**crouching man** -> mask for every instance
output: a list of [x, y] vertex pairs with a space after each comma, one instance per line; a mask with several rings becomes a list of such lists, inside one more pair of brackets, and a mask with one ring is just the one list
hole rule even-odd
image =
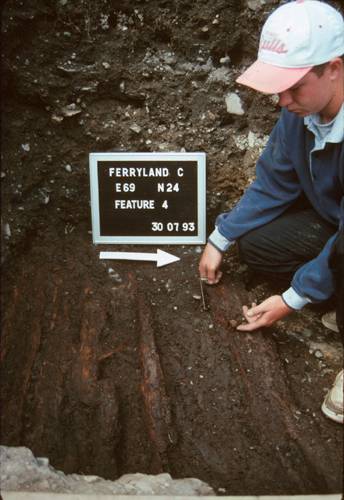
[[[217, 217], [215, 229], [210, 236], [199, 264], [200, 277], [210, 284], [216, 284], [222, 276], [220, 268], [224, 252], [236, 241], [242, 259], [254, 270], [276, 276], [291, 277], [290, 287], [281, 295], [274, 295], [255, 307], [242, 307], [246, 323], [237, 328], [242, 331], [250, 331], [267, 326], [310, 303], [319, 303], [331, 297], [339, 286], [339, 274], [331, 265], [331, 257], [339, 240], [339, 231], [344, 221], [344, 42], [344, 21], [340, 13], [326, 3], [314, 0], [298, 0], [283, 5], [272, 13], [263, 26], [257, 60], [236, 81], [266, 94], [278, 94], [282, 113], [256, 166], [256, 177], [234, 209]], [[334, 388], [323, 404], [323, 411], [332, 419], [343, 423], [343, 371], [338, 375]], [[342, 327], [331, 318], [334, 328]]]

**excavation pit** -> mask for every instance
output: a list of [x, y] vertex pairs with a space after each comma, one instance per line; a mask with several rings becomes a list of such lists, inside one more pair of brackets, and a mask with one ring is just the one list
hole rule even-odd
[[199, 281], [197, 275], [198, 249], [175, 247], [171, 251], [182, 258], [180, 262], [158, 269], [150, 263], [117, 263], [115, 280], [111, 263], [99, 261], [99, 250], [90, 243], [86, 228], [81, 226], [68, 235], [53, 235], [35, 242], [5, 272], [4, 289], [2, 389], [3, 405], [2, 444], [29, 447], [36, 456], [47, 456], [54, 467], [68, 473], [92, 474], [113, 480], [128, 472], [154, 473], [169, 472], [174, 478], [197, 477], [224, 494], [239, 495], [333, 493], [340, 491], [342, 476], [342, 428], [321, 415], [320, 406], [324, 394], [341, 362], [341, 345], [336, 335], [325, 335], [313, 311], [263, 332], [244, 334], [235, 330], [234, 323], [240, 321], [242, 305], [262, 294], [262, 286], [247, 291], [237, 271], [236, 257], [229, 259], [222, 285], [205, 288], [206, 312], [199, 298]]
[[[3, 241], [2, 270], [2, 445], [30, 447], [36, 457], [48, 457], [52, 466], [63, 471], [115, 479], [127, 473], [170, 473], [173, 478], [196, 477], [208, 483], [220, 495], [336, 494], [342, 489], [343, 428], [322, 416], [320, 406], [342, 363], [343, 350], [340, 335], [326, 331], [320, 321], [321, 311], [307, 308], [276, 326], [251, 334], [238, 333], [235, 327], [241, 320], [241, 306], [283, 291], [283, 284], [253, 281], [232, 248], [225, 260], [223, 281], [216, 287], [204, 287], [205, 302], [203, 306], [198, 272], [201, 247], [181, 246], [162, 248], [180, 257], [180, 261], [157, 270], [152, 263], [112, 263], [99, 261], [99, 251], [111, 248], [92, 245], [89, 199], [88, 153], [112, 151], [203, 151], [207, 153], [207, 199], [208, 235], [213, 228], [216, 215], [234, 205], [254, 176], [254, 164], [280, 111], [270, 98], [239, 90], [244, 116], [226, 112], [226, 94], [239, 91], [234, 82], [239, 71], [255, 57], [260, 25], [271, 7], [271, 1], [252, 10], [245, 3], [222, 0], [190, 2], [155, 0], [130, 2], [109, 0], [85, 2], [35, 0], [31, 2], [7, 1], [3, 14], [3, 56], [2, 199]], [[152, 251], [149, 246], [116, 246], [116, 250]]]

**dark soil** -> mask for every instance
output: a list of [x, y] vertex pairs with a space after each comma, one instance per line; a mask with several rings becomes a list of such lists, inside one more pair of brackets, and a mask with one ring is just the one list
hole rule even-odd
[[[310, 308], [269, 329], [251, 334], [238, 333], [234, 326], [241, 321], [241, 306], [283, 290], [282, 284], [265, 283], [250, 275], [233, 250], [226, 257], [222, 284], [204, 290], [207, 308], [203, 307], [197, 269], [201, 248], [190, 246], [163, 247], [181, 258], [180, 262], [158, 269], [153, 264], [99, 261], [99, 251], [110, 248], [92, 245], [89, 199], [88, 153], [99, 151], [206, 151], [208, 178], [208, 223], [210, 231], [217, 213], [235, 203], [252, 176], [253, 168], [249, 150], [236, 147], [235, 137], [252, 131], [260, 137], [268, 134], [279, 112], [270, 99], [239, 89], [246, 110], [243, 116], [228, 115], [224, 102], [225, 93], [236, 90], [235, 77], [255, 53], [260, 25], [275, 2], [253, 12], [244, 1], [109, 1], [36, 0], [29, 3], [9, 0], [3, 12], [2, 193], [3, 248], [2, 255], [2, 444], [30, 447], [36, 456], [48, 456], [53, 466], [68, 472], [95, 474], [114, 479], [127, 472], [158, 473], [166, 470], [175, 478], [192, 476], [206, 481], [221, 494], [290, 494], [331, 493], [342, 491], [343, 428], [324, 417], [319, 408], [343, 361], [340, 335], [325, 330], [320, 321], [322, 309]], [[208, 78], [212, 70], [228, 66], [228, 80]], [[75, 104], [78, 114], [66, 116], [65, 105]], [[151, 247], [130, 246], [130, 250], [151, 251]], [[135, 134], [129, 126], [136, 122], [142, 130]], [[210, 57], [213, 65], [211, 71], [205, 67]], [[228, 55], [229, 66], [219, 61]]]

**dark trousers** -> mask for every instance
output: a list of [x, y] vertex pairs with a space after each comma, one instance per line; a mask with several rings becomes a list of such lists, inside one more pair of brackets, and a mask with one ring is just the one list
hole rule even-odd
[[[317, 256], [321, 251], [330, 237], [337, 231], [336, 227], [325, 220], [308, 206], [300, 208], [300, 203], [287, 211], [281, 216], [267, 224], [249, 232], [238, 240], [240, 258], [253, 270], [269, 276], [275, 280], [290, 280], [297, 269]], [[337, 313], [339, 321], [343, 321], [343, 285], [344, 273], [343, 255], [337, 257], [337, 249], [333, 259], [333, 266], [338, 285], [338, 309]]]

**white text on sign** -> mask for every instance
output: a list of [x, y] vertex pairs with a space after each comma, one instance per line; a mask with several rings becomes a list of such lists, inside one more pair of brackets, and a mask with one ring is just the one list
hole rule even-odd
[[181, 231], [185, 232], [190, 231], [190, 232], [195, 231], [195, 223], [193, 222], [185, 222], [181, 223], [177, 222], [169, 222], [165, 223], [161, 222], [152, 222], [152, 231], [164, 231], [165, 227], [168, 232], [177, 231], [175, 232]]
[[[116, 177], [166, 177], [170, 176], [170, 170], [166, 167], [149, 167], [151, 168], [143, 167], [109, 167], [109, 176], [111, 177], [115, 176]], [[184, 173], [184, 169], [180, 166], [177, 170], [177, 177], [183, 177]]]

